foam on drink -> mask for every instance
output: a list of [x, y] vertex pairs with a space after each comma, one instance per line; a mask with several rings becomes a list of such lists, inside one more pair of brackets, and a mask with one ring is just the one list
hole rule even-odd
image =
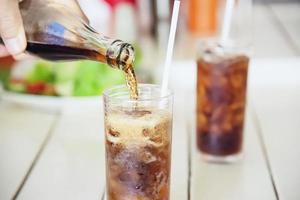
[[108, 196], [108, 200], [128, 199], [133, 200], [137, 199], [150, 200], [169, 200], [170, 165], [171, 137], [171, 115], [168, 111], [159, 109], [133, 110], [116, 109], [108, 112], [105, 117], [106, 137], [106, 146], [107, 166], [110, 166], [107, 170]]
[[121, 143], [128, 146], [133, 145], [142, 145], [140, 144], [149, 145], [160, 146], [164, 144], [169, 142], [168, 134], [167, 130], [169, 129], [170, 121], [170, 117], [167, 111], [161, 110], [152, 110], [150, 111], [146, 110], [138, 111], [140, 110], [132, 111], [116, 110], [109, 113], [106, 118], [106, 125], [109, 129], [106, 135], [108, 141], [113, 142]]

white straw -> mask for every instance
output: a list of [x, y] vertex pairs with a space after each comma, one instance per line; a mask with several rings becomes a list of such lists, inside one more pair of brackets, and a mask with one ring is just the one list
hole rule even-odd
[[232, 19], [233, 11], [235, 0], [226, 0], [226, 4], [224, 14], [224, 19], [222, 28], [221, 37], [221, 44], [225, 44], [227, 42], [230, 31]]
[[171, 22], [171, 26], [169, 36], [167, 51], [165, 63], [164, 68], [164, 70], [162, 82], [162, 96], [166, 95], [168, 88], [169, 79], [171, 66], [173, 52], [175, 39], [176, 31], [177, 27], [177, 23], [179, 14], [180, 2], [179, 0], [175, 0], [174, 2], [172, 18]]

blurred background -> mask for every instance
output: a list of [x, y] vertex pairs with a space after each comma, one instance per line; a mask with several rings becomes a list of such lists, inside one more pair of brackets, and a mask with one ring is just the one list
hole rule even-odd
[[[98, 31], [110, 37], [119, 38], [134, 45], [136, 50], [136, 60], [135, 64], [140, 82], [158, 82], [161, 74], [161, 66], [164, 60], [169, 29], [171, 11], [173, 0], [167, 0], [162, 1], [152, 0], [79, 0], [80, 5], [89, 19], [92, 26]], [[0, 78], [6, 89], [21, 92], [37, 94], [61, 96], [87, 96], [100, 95], [105, 87], [125, 82], [122, 74], [103, 66], [99, 68], [100, 63], [95, 63], [87, 61], [68, 63], [52, 63], [29, 61], [20, 63], [14, 62], [12, 58], [0, 58]], [[252, 57], [257, 58], [288, 57], [300, 56], [300, 0], [254, 0], [252, 21], [244, 27], [251, 37]], [[198, 41], [218, 37], [222, 15], [219, 9], [224, 1], [220, 0], [182, 0], [174, 56], [174, 61], [189, 60], [196, 60]], [[22, 84], [23, 79], [33, 83], [25, 88]]]

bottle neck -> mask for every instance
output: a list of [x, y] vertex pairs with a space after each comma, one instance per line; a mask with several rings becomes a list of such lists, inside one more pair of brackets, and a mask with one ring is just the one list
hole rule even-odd
[[108, 64], [114, 68], [117, 68], [121, 70], [125, 71], [130, 67], [133, 65], [134, 59], [134, 50], [133, 46], [127, 43], [125, 43], [120, 40], [116, 40], [111, 43], [111, 44], [107, 49], [106, 53], [106, 57], [107, 63]]
[[132, 45], [130, 44], [117, 39], [112, 39], [103, 35], [100, 33], [98, 33], [86, 24], [86, 26], [85, 24], [86, 29], [77, 33], [85, 40], [83, 43], [86, 47], [92, 50], [96, 51], [99, 56], [100, 59], [95, 59], [101, 62], [104, 62], [111, 66], [111, 67], [125, 71], [126, 71], [128, 67], [132, 66], [134, 61], [134, 49]]

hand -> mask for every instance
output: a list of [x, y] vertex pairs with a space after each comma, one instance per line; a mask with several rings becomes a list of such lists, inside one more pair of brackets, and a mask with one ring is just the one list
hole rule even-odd
[[6, 56], [10, 54], [16, 57], [23, 53], [26, 47], [26, 42], [25, 33], [21, 16], [19, 9], [19, 4], [18, 0], [0, 0], [0, 36], [4, 42], [5, 46], [4, 46], [0, 44], [0, 57]]

